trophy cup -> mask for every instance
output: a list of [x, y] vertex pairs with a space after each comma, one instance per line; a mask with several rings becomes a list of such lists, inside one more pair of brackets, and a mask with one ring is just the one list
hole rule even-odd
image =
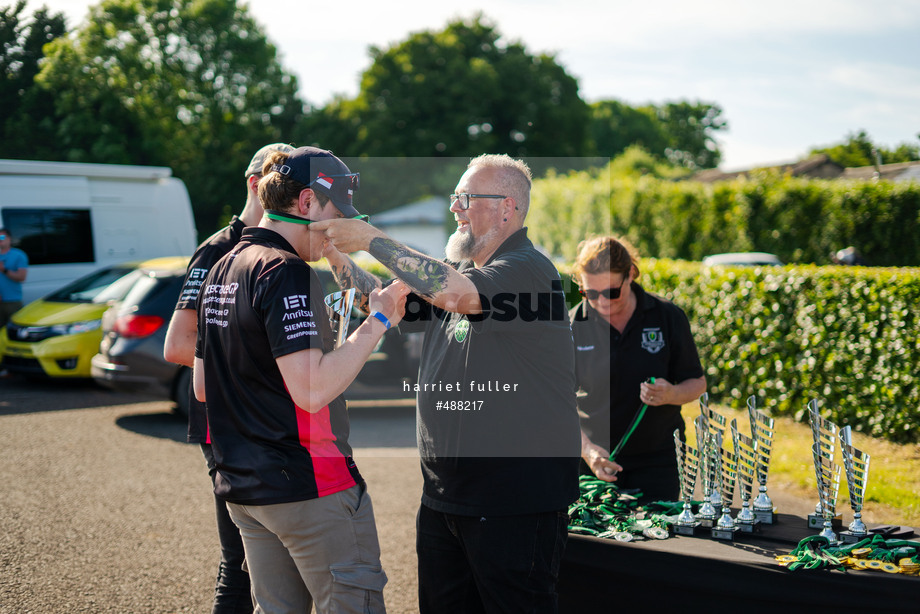
[[696, 515], [702, 526], [706, 528], [712, 528], [718, 518], [718, 514], [711, 501], [711, 495], [715, 488], [715, 478], [711, 448], [710, 436], [706, 416], [702, 414], [695, 419], [695, 426], [699, 458], [699, 472], [702, 490], [702, 502]]
[[354, 287], [329, 294], [324, 299], [331, 328], [335, 337], [335, 348], [339, 348], [347, 337], [350, 319], [356, 291]]
[[755, 528], [759, 525], [750, 506], [756, 470], [756, 454], [753, 439], [738, 431], [737, 420], [733, 419], [730, 424], [732, 436], [734, 451], [737, 456], [737, 472], [741, 503], [741, 509], [734, 520], [742, 532], [749, 533], [754, 532]]
[[849, 544], [859, 542], [868, 535], [868, 530], [861, 518], [861, 511], [864, 500], [868, 476], [870, 455], [852, 446], [851, 431], [850, 426], [845, 426], [839, 433], [843, 462], [848, 488], [850, 505], [854, 514], [854, 518], [846, 531], [841, 531], [840, 536], [844, 542]]
[[718, 451], [717, 460], [719, 484], [719, 492], [721, 500], [721, 507], [722, 513], [716, 524], [711, 530], [712, 538], [721, 540], [733, 541], [740, 529], [735, 523], [731, 515], [731, 507], [737, 475], [737, 467], [738, 459], [737, 454], [724, 448], [721, 435], [716, 434], [716, 447]]
[[770, 459], [775, 432], [774, 427], [774, 419], [756, 408], [756, 397], [753, 395], [748, 398], [747, 403], [751, 428], [751, 439], [753, 440], [756, 459], [756, 475], [759, 486], [759, 493], [755, 498], [753, 504], [753, 512], [755, 519], [764, 524], [775, 524], [777, 520], [772, 501], [768, 495], [766, 486]]
[[[727, 419], [722, 415], [710, 408], [708, 404], [708, 393], [704, 393], [700, 398], [700, 405], [701, 415], [705, 416], [707, 427], [709, 432], [710, 450], [712, 454], [719, 455], [719, 448], [712, 445], [715, 436], [718, 435], [720, 442], [724, 439], [725, 432], [727, 424]], [[718, 509], [721, 504], [721, 498], [717, 488], [713, 487], [710, 497], [710, 501], [714, 508]], [[712, 484], [716, 484], [718, 477], [718, 472], [713, 472]]]
[[675, 429], [673, 434], [675, 443], [680, 491], [683, 508], [673, 526], [676, 534], [694, 536], [701, 524], [692, 513], [691, 502], [695, 487], [700, 458], [698, 451], [680, 439], [679, 429]]
[[[812, 399], [807, 405], [814, 440], [813, 451], [816, 475], [820, 475], [823, 466], [827, 478], [833, 478], [834, 484], [826, 486], [833, 489], [834, 507], [836, 504], [836, 495], [839, 488], [840, 468], [834, 461], [835, 452], [838, 442], [838, 425], [820, 416], [817, 401]], [[822, 486], [819, 478], [819, 499], [815, 507], [815, 513], [808, 516], [808, 528], [817, 529], [825, 526], [826, 513], [823, 509]], [[840, 530], [842, 526], [842, 521], [840, 516], [833, 513], [830, 518], [834, 529]]]
[[816, 442], [812, 446], [821, 512], [823, 521], [821, 530], [819, 534], [833, 543], [838, 541], [833, 529], [833, 520], [836, 514], [835, 510], [838, 491], [839, 487], [840, 467], [834, 462], [832, 457], [828, 457], [820, 443]]

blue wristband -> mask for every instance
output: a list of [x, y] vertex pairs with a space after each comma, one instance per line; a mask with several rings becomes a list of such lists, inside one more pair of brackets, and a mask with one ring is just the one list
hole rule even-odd
[[369, 316], [374, 317], [384, 324], [387, 330], [391, 329], [391, 324], [389, 320], [381, 312], [377, 311], [373, 311]]

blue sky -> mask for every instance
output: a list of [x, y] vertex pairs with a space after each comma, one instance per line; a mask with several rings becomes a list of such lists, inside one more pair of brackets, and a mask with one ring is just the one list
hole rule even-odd
[[[250, 10], [279, 50], [284, 67], [298, 76], [302, 97], [315, 104], [325, 104], [335, 92], [353, 96], [358, 90], [359, 74], [369, 66], [368, 46], [386, 47], [421, 29], [441, 29], [453, 17], [469, 17], [480, 9], [507, 39], [522, 41], [531, 53], [550, 52], [578, 80], [582, 97], [589, 101], [614, 98], [637, 104], [688, 99], [719, 103], [730, 128], [719, 137], [725, 170], [794, 160], [804, 156], [811, 147], [841, 142], [851, 131], [866, 130], [874, 141], [891, 148], [902, 142], [920, 143], [920, 0], [887, 0], [881, 4], [857, 0], [774, 0], [770, 2], [739, 0], [658, 1], [636, 0], [491, 0], [487, 3], [450, 0], [414, 0], [386, 3], [358, 0], [316, 3], [299, 0], [249, 0]], [[29, 0], [30, 11], [42, 4], [66, 14], [71, 28], [84, 19], [92, 2], [80, 0]]]

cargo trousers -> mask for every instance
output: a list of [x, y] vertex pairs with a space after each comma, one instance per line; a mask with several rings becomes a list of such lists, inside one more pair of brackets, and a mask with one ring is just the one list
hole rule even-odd
[[315, 606], [317, 614], [354, 612], [359, 613], [385, 613], [383, 589], [387, 579], [380, 563], [380, 552], [371, 499], [363, 483], [337, 493], [305, 501], [268, 505], [244, 505], [228, 502], [228, 509], [235, 524], [240, 528], [257, 613], [272, 614], [310, 611], [311, 604]]

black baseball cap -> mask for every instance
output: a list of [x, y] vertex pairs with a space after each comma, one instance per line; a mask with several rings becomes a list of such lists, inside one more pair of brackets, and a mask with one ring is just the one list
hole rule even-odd
[[353, 193], [359, 186], [359, 173], [353, 173], [342, 161], [329, 151], [305, 145], [290, 152], [284, 164], [272, 166], [271, 170], [277, 172], [286, 177], [297, 181], [330, 198], [336, 208], [347, 217], [355, 217], [360, 215], [353, 205]]

